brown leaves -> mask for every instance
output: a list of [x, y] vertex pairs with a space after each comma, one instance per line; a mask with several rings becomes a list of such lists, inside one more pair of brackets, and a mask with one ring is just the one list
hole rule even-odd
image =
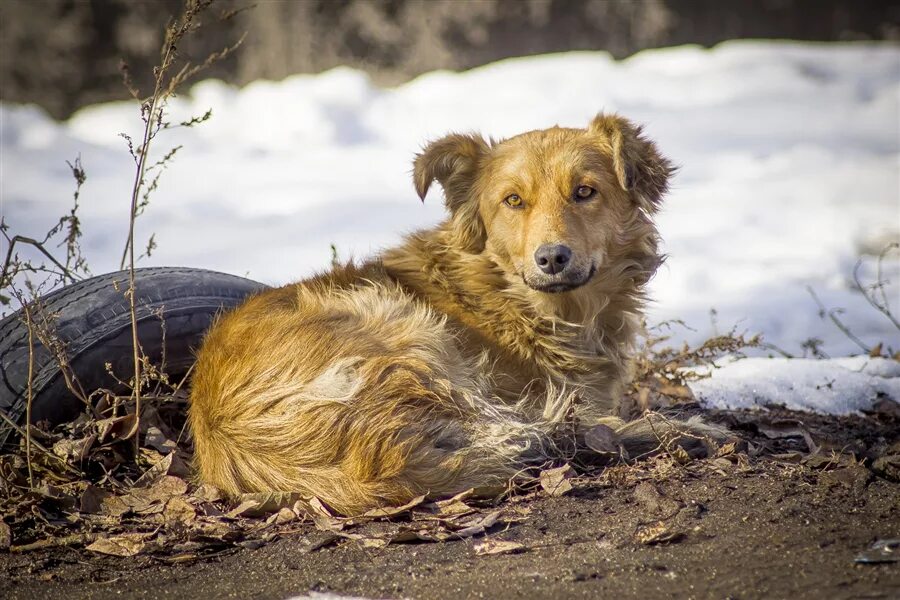
[[669, 543], [673, 543], [679, 541], [684, 537], [683, 533], [676, 531], [663, 521], [660, 521], [638, 527], [635, 533], [635, 538], [637, 542], [646, 545], [652, 545]]
[[482, 555], [510, 554], [523, 552], [527, 549], [523, 544], [510, 541], [504, 541], [493, 539], [486, 539], [474, 545], [475, 555]]
[[135, 556], [143, 550], [145, 545], [145, 539], [149, 536], [146, 534], [134, 533], [103, 538], [99, 538], [85, 548], [90, 551], [114, 556], [125, 557]]
[[283, 508], [291, 507], [303, 497], [298, 493], [281, 492], [273, 492], [269, 493], [256, 493], [244, 494], [240, 497], [238, 505], [226, 514], [230, 518], [244, 517], [259, 517], [278, 511]]
[[4, 522], [0, 521], [0, 550], [5, 550], [11, 547], [12, 541], [12, 537], [11, 528]]
[[576, 471], [569, 465], [567, 464], [561, 467], [555, 468], [542, 471], [540, 475], [540, 484], [544, 491], [551, 496], [561, 496], [567, 493], [573, 489], [572, 483], [568, 480], [576, 476]]

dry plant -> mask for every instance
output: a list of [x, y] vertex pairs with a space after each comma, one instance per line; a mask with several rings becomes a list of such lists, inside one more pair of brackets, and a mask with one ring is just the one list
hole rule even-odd
[[[140, 102], [141, 117], [144, 125], [140, 144], [135, 146], [133, 138], [122, 133], [135, 164], [135, 169], [130, 206], [128, 234], [120, 265], [123, 270], [127, 266], [129, 274], [129, 284], [126, 293], [130, 305], [134, 372], [131, 384], [136, 418], [133, 434], [137, 431], [141, 409], [141, 367], [143, 363], [138, 336], [138, 326], [135, 311], [135, 221], [148, 205], [150, 196], [157, 188], [162, 172], [181, 147], [177, 146], [170, 149], [159, 159], [151, 163], [149, 158], [152, 144], [161, 131], [174, 126], [166, 120], [166, 110], [168, 102], [180, 87], [208, 67], [232, 53], [243, 42], [243, 37], [234, 44], [208, 56], [204, 61], [196, 64], [182, 58], [178, 49], [186, 37], [196, 32], [202, 26], [199, 17], [212, 6], [213, 0], [186, 0], [184, 12], [167, 26], [162, 47], [160, 64], [154, 68], [154, 87], [150, 96], [142, 96], [139, 90], [133, 85], [127, 64], [121, 64], [123, 80], [133, 98]], [[191, 127], [207, 120], [212, 115], [210, 110], [203, 115], [180, 123], [184, 127]], [[145, 254], [150, 255], [156, 244], [151, 234]], [[236, 13], [232, 11], [223, 16], [230, 18]]]
[[[853, 288], [858, 291], [872, 308], [882, 315], [900, 332], [900, 322], [891, 307], [885, 287], [890, 283], [884, 276], [884, 262], [887, 256], [893, 252], [900, 251], [900, 243], [894, 242], [885, 246], [877, 257], [875, 280], [869, 283], [863, 282], [859, 273], [863, 263], [862, 258], [857, 261], [852, 272]], [[890, 356], [900, 361], [900, 348], [884, 347], [883, 341], [871, 346], [865, 343], [840, 317], [846, 312], [844, 308], [827, 308], [811, 286], [807, 286], [807, 290], [818, 307], [818, 315], [823, 320], [828, 320], [849, 339], [865, 353], [873, 357]], [[816, 358], [828, 357], [820, 350], [821, 340], [811, 338], [804, 343], [804, 347], [808, 347]]]
[[[122, 134], [135, 165], [127, 240], [121, 262], [128, 271], [128, 287], [122, 290], [129, 303], [134, 371], [129, 381], [119, 381], [120, 388], [130, 391], [126, 397], [107, 389], [85, 390], [71, 368], [66, 346], [57, 333], [56, 316], [41, 299], [57, 286], [79, 281], [90, 273], [79, 243], [82, 233], [78, 199], [87, 176], [79, 158], [69, 165], [76, 183], [72, 209], [41, 238], [10, 234], [9, 224], [0, 219], [0, 232], [8, 244], [0, 276], [0, 306], [16, 309], [27, 330], [28, 370], [24, 422], [0, 409], [0, 419], [20, 436], [20, 451], [0, 455], [0, 507], [18, 529], [17, 540], [49, 533], [40, 546], [87, 542], [96, 535], [56, 535], [68, 529], [47, 516], [51, 514], [40, 508], [48, 499], [53, 508], [73, 509], [68, 500], [78, 495], [77, 511], [91, 512], [99, 498], [141, 485], [149, 485], [154, 477], [186, 475], [189, 444], [183, 443], [186, 394], [182, 387], [187, 377], [173, 383], [163, 367], [158, 367], [142, 352], [137, 335], [135, 301], [135, 222], [147, 207], [161, 175], [181, 147], [173, 147], [154, 160], [152, 150], [161, 131], [179, 127], [191, 127], [210, 119], [211, 112], [174, 124], [167, 119], [167, 105], [182, 86], [205, 69], [234, 51], [243, 39], [194, 63], [178, 51], [202, 26], [201, 18], [211, 13], [212, 0], [186, 0], [183, 13], [167, 25], [159, 63], [153, 72], [153, 90], [146, 97], [132, 84], [127, 64], [120, 68], [131, 96], [139, 101], [143, 128], [138, 144], [128, 134]], [[85, 412], [77, 419], [51, 430], [45, 423], [32, 424], [33, 384], [36, 370], [35, 349], [39, 343], [60, 370], [67, 390], [84, 404]], [[228, 10], [211, 16], [228, 20], [240, 11]], [[156, 245], [152, 234], [143, 255], [149, 255]], [[1, 534], [10, 527], [0, 519], [0, 541], [10, 538]], [[65, 258], [57, 258], [54, 246], [65, 248]], [[151, 405], [142, 405], [145, 399], [158, 400]], [[125, 403], [130, 403], [130, 409], [120, 414]], [[108, 374], [115, 377], [111, 365], [107, 365]], [[168, 460], [166, 469], [156, 467]]]

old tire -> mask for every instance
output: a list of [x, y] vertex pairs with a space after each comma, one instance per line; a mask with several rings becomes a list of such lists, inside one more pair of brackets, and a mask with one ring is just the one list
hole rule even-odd
[[[194, 351], [217, 314], [239, 304], [248, 296], [265, 288], [262, 284], [240, 277], [201, 269], [155, 267], [136, 269], [136, 311], [139, 341], [145, 355], [171, 376], [183, 375], [194, 362]], [[101, 388], [122, 390], [115, 380], [129, 381], [133, 372], [131, 321], [128, 300], [124, 292], [128, 287], [128, 271], [120, 271], [91, 278], [62, 288], [42, 298], [37, 309], [50, 316], [57, 338], [65, 344], [67, 360], [82, 389], [88, 392]], [[29, 338], [23, 310], [0, 320], [0, 407], [14, 422], [23, 423], [26, 415], [29, 363]], [[57, 358], [34, 335], [31, 419], [33, 423], [44, 420], [56, 424], [73, 418], [84, 409], [82, 401], [69, 391]], [[4, 419], [0, 423], [0, 446], [14, 439], [14, 429]], [[111, 377], [107, 364], [115, 375]]]

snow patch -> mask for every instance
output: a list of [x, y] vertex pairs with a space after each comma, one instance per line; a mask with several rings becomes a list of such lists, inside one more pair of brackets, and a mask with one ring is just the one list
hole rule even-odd
[[859, 356], [846, 358], [820, 360], [772, 358], [746, 358], [733, 361], [707, 371], [711, 376], [688, 384], [696, 397], [705, 407], [723, 409], [741, 409], [777, 405], [793, 410], [839, 415], [855, 414], [872, 408], [876, 401], [887, 398], [900, 403], [900, 362], [890, 359]]

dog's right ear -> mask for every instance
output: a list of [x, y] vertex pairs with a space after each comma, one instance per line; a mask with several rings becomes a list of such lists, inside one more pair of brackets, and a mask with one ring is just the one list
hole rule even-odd
[[423, 201], [432, 182], [436, 179], [443, 188], [446, 204], [450, 212], [457, 243], [469, 251], [479, 253], [484, 247], [485, 232], [478, 210], [478, 202], [472, 195], [472, 189], [475, 183], [481, 163], [490, 151], [490, 145], [478, 134], [450, 134], [428, 144], [414, 160], [414, 182], [417, 193]]
[[466, 200], [477, 175], [480, 162], [489, 150], [488, 144], [481, 136], [474, 134], [451, 134], [430, 143], [414, 159], [414, 182], [417, 193], [423, 201], [432, 181], [437, 180], [442, 186], [448, 207], [452, 213]]

